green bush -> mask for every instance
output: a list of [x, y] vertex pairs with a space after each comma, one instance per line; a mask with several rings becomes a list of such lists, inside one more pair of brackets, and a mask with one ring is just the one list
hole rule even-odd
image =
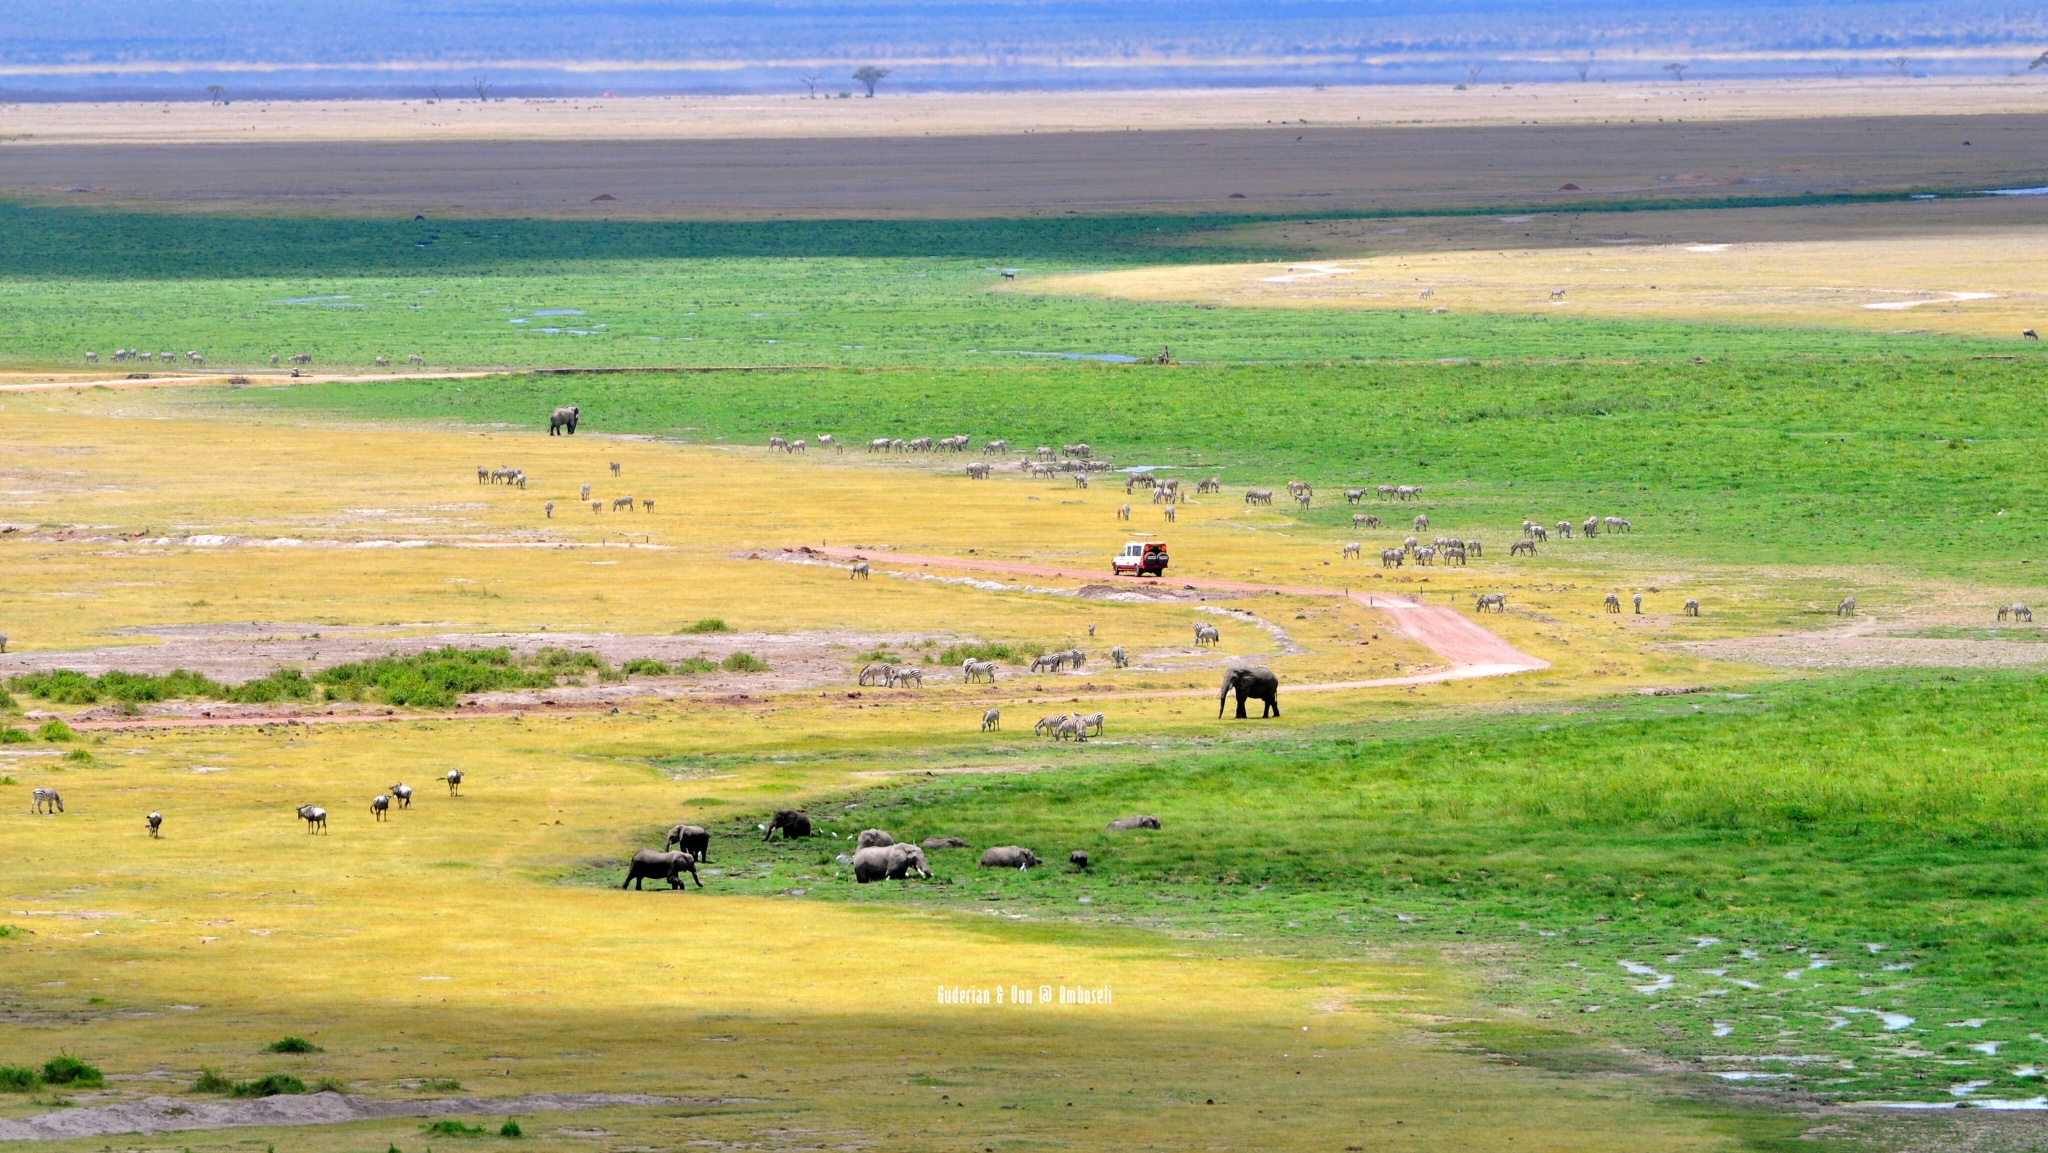
[[1025, 664], [1047, 651], [1044, 644], [1017, 642], [962, 643], [948, 648], [936, 657], [939, 665], [959, 665], [970, 659], [1018, 664]]
[[0, 710], [6, 710], [18, 707], [15, 700], [4, 687], [0, 687]]
[[420, 1088], [427, 1091], [446, 1092], [460, 1091], [463, 1087], [458, 1080], [451, 1078], [430, 1078], [422, 1082]]
[[681, 634], [709, 634], [724, 633], [734, 631], [722, 618], [703, 618], [690, 625], [676, 631]]
[[0, 745], [29, 743], [32, 739], [30, 734], [23, 729], [5, 726], [0, 726]]
[[177, 670], [164, 674], [137, 674], [111, 670], [93, 678], [69, 669], [15, 675], [7, 681], [7, 687], [16, 692], [61, 704], [96, 704], [104, 699], [132, 704], [186, 697], [219, 698], [229, 692], [227, 687], [191, 671]]
[[95, 763], [96, 759], [93, 754], [84, 749], [73, 749], [65, 754], [63, 760], [79, 763]]
[[227, 692], [225, 699], [237, 703], [273, 703], [281, 701], [304, 701], [314, 699], [318, 685], [296, 668], [280, 668], [263, 677], [237, 686]]
[[680, 660], [673, 666], [673, 670], [676, 675], [687, 675], [707, 673], [717, 670], [718, 665], [709, 659], [701, 656], [692, 656]]
[[42, 1080], [48, 1085], [72, 1085], [84, 1087], [97, 1086], [104, 1084], [104, 1076], [99, 1069], [70, 1055], [60, 1055], [45, 1061], [42, 1070]]
[[234, 1089], [234, 1082], [215, 1068], [203, 1066], [191, 1087], [191, 1091], [197, 1093], [228, 1094]]
[[0, 1092], [33, 1092], [39, 1085], [40, 1077], [37, 1071], [28, 1067], [7, 1065], [0, 1067]]
[[523, 1131], [515, 1119], [507, 1118], [499, 1129], [499, 1136], [505, 1138], [523, 1138]]
[[294, 1054], [319, 1052], [323, 1051], [320, 1047], [302, 1038], [294, 1036], [288, 1036], [264, 1046], [266, 1052]]
[[53, 719], [44, 723], [37, 731], [37, 737], [46, 742], [68, 742], [74, 740], [77, 734], [62, 720]]
[[630, 675], [641, 675], [654, 676], [667, 675], [670, 671], [669, 666], [658, 660], [650, 658], [635, 658], [625, 662], [622, 668], [623, 672]]
[[480, 1126], [472, 1126], [453, 1119], [441, 1119], [423, 1126], [423, 1132], [430, 1136], [465, 1137], [479, 1137], [484, 1135], [484, 1129]]
[[234, 1083], [229, 1094], [238, 1098], [255, 1098], [279, 1095], [297, 1095], [307, 1093], [307, 1088], [303, 1081], [294, 1075], [274, 1073], [252, 1081]]
[[734, 652], [726, 657], [721, 663], [721, 667], [730, 672], [750, 673], [767, 671], [770, 667], [766, 662], [746, 652]]
[[459, 695], [489, 691], [552, 687], [558, 673], [602, 666], [595, 656], [558, 649], [542, 649], [529, 667], [521, 664], [507, 648], [467, 649], [449, 647], [403, 657], [383, 657], [331, 667], [312, 678], [336, 698], [356, 701], [375, 696], [391, 704], [440, 709], [452, 706]]
[[346, 1093], [348, 1086], [338, 1078], [330, 1077], [321, 1077], [311, 1086], [311, 1091], [315, 1093], [331, 1092], [338, 1093]]

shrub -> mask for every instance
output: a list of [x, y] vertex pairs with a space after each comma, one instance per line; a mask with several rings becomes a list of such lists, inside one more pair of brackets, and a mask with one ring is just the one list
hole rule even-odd
[[564, 649], [545, 645], [536, 652], [532, 660], [536, 667], [558, 674], [572, 674], [595, 670], [602, 672], [608, 664], [595, 654], [585, 651]]
[[767, 671], [770, 667], [766, 662], [746, 652], [734, 652], [726, 657], [721, 663], [721, 667], [730, 672], [750, 673]]
[[18, 706], [15, 700], [4, 687], [0, 687], [0, 710], [14, 709]]
[[730, 632], [734, 631], [722, 618], [704, 618], [676, 631], [686, 634], [713, 634]]
[[96, 677], [88, 677], [72, 670], [59, 669], [15, 676], [8, 680], [7, 686], [14, 691], [62, 704], [95, 704], [104, 699], [128, 703], [144, 703], [182, 697], [221, 697], [230, 690], [200, 674], [186, 670], [177, 670], [164, 674], [137, 674], [111, 670]]
[[312, 678], [333, 697], [357, 701], [374, 694], [390, 704], [430, 707], [451, 707], [459, 695], [497, 690], [552, 687], [558, 672], [602, 666], [595, 656], [550, 648], [537, 653], [530, 668], [520, 664], [507, 648], [466, 649], [449, 647], [408, 656], [379, 658], [330, 667]]
[[316, 694], [317, 684], [295, 668], [279, 668], [264, 677], [244, 683], [228, 691], [225, 699], [237, 703], [273, 703], [286, 700], [297, 701], [311, 700]]
[[453, 1119], [441, 1119], [423, 1126], [423, 1132], [430, 1136], [467, 1137], [481, 1137], [485, 1132], [481, 1126], [472, 1126]]
[[717, 664], [707, 658], [700, 656], [692, 656], [677, 662], [673, 668], [674, 673], [678, 675], [686, 675], [708, 673], [716, 670]]
[[216, 1068], [202, 1066], [200, 1073], [191, 1087], [191, 1092], [200, 1093], [227, 1094], [233, 1090], [235, 1084]]
[[[22, 937], [34, 935], [32, 930], [19, 926], [0, 924], [0, 939], [20, 936]], [[7, 783], [12, 783], [12, 778], [3, 778]]]
[[231, 1095], [238, 1098], [252, 1098], [282, 1095], [295, 1095], [307, 1093], [307, 1086], [295, 1075], [274, 1073], [252, 1081], [234, 1083], [230, 1091]]
[[94, 763], [96, 759], [90, 752], [84, 749], [73, 749], [65, 754], [63, 759], [70, 762], [87, 763]]
[[76, 734], [64, 721], [53, 719], [44, 723], [37, 731], [37, 737], [46, 742], [68, 742], [74, 740]]
[[501, 1126], [498, 1132], [499, 1136], [505, 1138], [523, 1138], [523, 1131], [515, 1119], [507, 1118]]
[[32, 1092], [39, 1086], [40, 1076], [36, 1070], [27, 1066], [0, 1066], [0, 1092]]
[[0, 726], [0, 745], [28, 743], [32, 739], [29, 733], [19, 728]]
[[104, 1084], [104, 1076], [99, 1069], [77, 1058], [61, 1054], [46, 1061], [42, 1069], [42, 1080], [50, 1085], [98, 1086]]
[[937, 664], [958, 666], [968, 659], [1023, 664], [1043, 654], [1047, 650], [1043, 644], [1019, 642], [960, 643], [944, 650], [937, 658]]
[[422, 1082], [420, 1088], [427, 1091], [448, 1092], [460, 1091], [463, 1087], [458, 1080], [451, 1078], [430, 1078]]
[[266, 1052], [292, 1054], [322, 1052], [321, 1048], [307, 1040], [294, 1036], [288, 1036], [264, 1046]]
[[630, 675], [644, 675], [653, 676], [668, 675], [670, 667], [658, 660], [650, 658], [635, 658], [625, 662], [622, 668], [623, 672]]
[[330, 1077], [324, 1077], [317, 1080], [311, 1088], [311, 1092], [318, 1093], [330, 1092], [339, 1093], [347, 1093], [347, 1085], [338, 1078]]

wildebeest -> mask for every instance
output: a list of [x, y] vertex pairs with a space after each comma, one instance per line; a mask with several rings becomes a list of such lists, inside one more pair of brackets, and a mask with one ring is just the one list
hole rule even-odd
[[446, 779], [451, 797], [459, 794], [459, 789], [464, 776], [460, 769], [450, 769], [446, 775]]
[[918, 877], [928, 879], [931, 875], [922, 849], [917, 846], [905, 844], [891, 844], [885, 847], [863, 847], [854, 853], [851, 861], [856, 881], [861, 884], [884, 880], [903, 880], [914, 872]]
[[58, 793], [52, 789], [39, 787], [32, 790], [32, 813], [48, 815], [65, 811], [63, 803]]
[[160, 832], [163, 819], [160, 812], [153, 811], [146, 816], [146, 824], [149, 836], [153, 838], [160, 838]]
[[679, 878], [686, 870], [702, 889], [703, 885], [695, 869], [696, 861], [688, 851], [661, 851], [642, 849], [635, 852], [628, 865], [628, 874], [620, 887], [644, 891], [643, 879], [652, 878], [666, 880], [674, 890], [688, 887]]
[[1857, 610], [1857, 599], [1852, 595], [1840, 602], [1836, 610], [1836, 616], [1850, 616], [1855, 614]]
[[996, 707], [991, 707], [984, 711], [981, 723], [981, 732], [1000, 731], [1000, 710]]
[[990, 848], [981, 855], [979, 863], [982, 867], [997, 868], [1015, 868], [1021, 871], [1041, 864], [1040, 859], [1030, 850], [1013, 845]]
[[1195, 624], [1194, 629], [1194, 643], [1198, 646], [1206, 644], [1212, 646], [1220, 644], [1220, 631], [1216, 626], [1209, 624]]
[[804, 812], [797, 810], [778, 810], [773, 815], [764, 832], [764, 841], [770, 839], [777, 831], [781, 831], [785, 839], [809, 838], [812, 834], [811, 821]]
[[1478, 597], [1475, 611], [1483, 612], [1490, 608], [1500, 613], [1505, 613], [1505, 595], [1500, 592], [1482, 594]]
[[316, 828], [324, 832], [327, 824], [327, 815], [324, 809], [313, 805], [303, 805], [298, 807], [297, 812], [298, 819], [306, 821], [309, 833], [313, 832]]
[[1618, 594], [1610, 592], [1604, 596], [1603, 605], [1607, 613], [1621, 613], [1621, 605]]
[[699, 862], [708, 861], [708, 849], [710, 842], [710, 834], [704, 827], [688, 824], [677, 824], [669, 829], [664, 840], [664, 850], [679, 849], [688, 852]]
[[382, 821], [386, 819], [391, 800], [386, 794], [379, 794], [370, 801], [370, 808], [373, 814], [373, 820]]
[[1684, 603], [1683, 610], [1685, 615], [1696, 617], [1700, 615], [1700, 605], [1698, 599], [1687, 599]]
[[859, 833], [856, 838], [856, 848], [886, 847], [896, 843], [895, 838], [885, 830], [870, 828]]
[[391, 785], [388, 790], [400, 808], [409, 808], [413, 794], [413, 790], [402, 782]]
[[1124, 668], [1129, 666], [1128, 656], [1122, 646], [1113, 646], [1109, 654], [1114, 668]]
[[1163, 826], [1157, 817], [1148, 815], [1137, 815], [1113, 820], [1107, 824], [1106, 829], [1110, 831], [1125, 831], [1142, 828], [1149, 829], [1159, 829]]

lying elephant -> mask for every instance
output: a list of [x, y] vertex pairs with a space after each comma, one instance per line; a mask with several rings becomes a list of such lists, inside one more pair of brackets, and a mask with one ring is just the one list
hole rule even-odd
[[1113, 820], [1106, 826], [1108, 831], [1124, 831], [1141, 828], [1152, 829], [1161, 829], [1161, 823], [1157, 817], [1146, 815], [1139, 815]]
[[986, 850], [979, 860], [981, 867], [1026, 869], [1039, 865], [1042, 861], [1030, 850], [1016, 846], [1002, 846]]

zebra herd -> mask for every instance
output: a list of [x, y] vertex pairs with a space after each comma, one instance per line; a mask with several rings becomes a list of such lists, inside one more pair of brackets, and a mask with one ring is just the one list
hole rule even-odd
[[[124, 349], [117, 349], [111, 354], [110, 359], [117, 362], [127, 361], [173, 363], [180, 359], [180, 354], [168, 351], [164, 351], [153, 354], [137, 349]], [[181, 355], [183, 359], [195, 365], [204, 365], [205, 357], [197, 350], [188, 350]], [[87, 351], [83, 358], [89, 363], [98, 363], [99, 357], [96, 351]]]
[[[1621, 610], [1621, 602], [1618, 594], [1611, 592], [1603, 596], [1603, 610], [1610, 614], [1619, 614]], [[1688, 598], [1683, 602], [1682, 613], [1687, 616], [1696, 617], [1700, 616], [1700, 602], [1694, 598]], [[1644, 596], [1639, 592], [1632, 595], [1633, 613], [1640, 616], [1643, 612]], [[1843, 602], [1853, 613], [1854, 597]]]
[[1105, 726], [1105, 714], [1098, 712], [1090, 714], [1066, 713], [1043, 718], [1034, 725], [1034, 736], [1043, 736], [1062, 741], [1070, 737], [1082, 743], [1091, 735], [1101, 736]]
[[[1440, 560], [1447, 564], [1465, 565], [1469, 557], [1483, 556], [1483, 544], [1480, 540], [1449, 537], [1436, 537], [1431, 545], [1422, 544], [1419, 537], [1409, 535], [1399, 548], [1387, 548], [1380, 550], [1380, 560], [1383, 568], [1400, 567], [1409, 559], [1421, 566], [1429, 566]], [[1342, 546], [1341, 558], [1347, 559], [1362, 555], [1361, 542], [1349, 542]], [[1426, 525], [1426, 519], [1417, 517], [1418, 523]]]
[[[924, 687], [924, 669], [914, 665], [898, 665], [885, 661], [876, 661], [863, 665], [857, 676], [857, 684], [862, 687]], [[1035, 656], [1028, 666], [1028, 674], [1057, 673], [1080, 670], [1086, 667], [1088, 656], [1084, 649], [1077, 647]], [[996, 683], [999, 675], [999, 662], [969, 657], [961, 662], [961, 684]], [[1220, 642], [1220, 634], [1214, 625], [1195, 625], [1196, 643], [1214, 645]], [[1110, 648], [1108, 655], [1114, 668], [1128, 668], [1131, 662], [1125, 649], [1120, 645]], [[985, 719], [985, 730], [999, 728], [999, 716], [993, 708]]]
[[476, 469], [478, 484], [505, 484], [525, 489], [527, 477], [523, 470], [508, 466], [492, 469], [480, 464]]

